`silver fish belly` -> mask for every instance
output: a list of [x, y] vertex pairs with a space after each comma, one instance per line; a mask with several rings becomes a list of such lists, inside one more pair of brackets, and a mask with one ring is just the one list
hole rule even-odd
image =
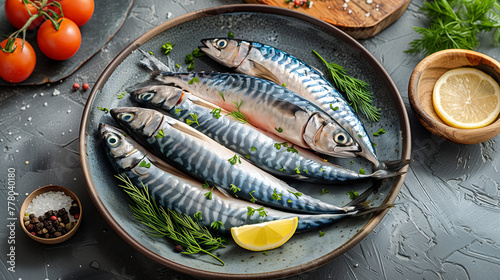
[[247, 123], [242, 123], [222, 110], [176, 87], [165, 85], [148, 87], [142, 92], [132, 93], [133, 99], [139, 103], [165, 112], [177, 120], [184, 122], [191, 120], [191, 114], [197, 114], [198, 124], [190, 124], [193, 128], [203, 133], [220, 144], [244, 157], [257, 166], [277, 176], [319, 183], [343, 183], [372, 178], [384, 178], [397, 175], [397, 173], [388, 171], [377, 171], [372, 174], [364, 175], [327, 162], [307, 150], [294, 146], [273, 134], [267, 133]]
[[199, 48], [216, 61], [241, 73], [267, 79], [279, 84], [286, 84], [287, 88], [310, 100], [319, 106], [342, 126], [348, 132], [352, 131], [351, 136], [358, 140], [362, 150], [358, 153], [376, 165], [377, 169], [381, 164], [377, 157], [372, 143], [363, 125], [353, 110], [336, 88], [331, 85], [318, 71], [292, 55], [270, 46], [254, 42], [232, 39], [215, 39], [201, 40], [206, 47]]
[[[146, 185], [153, 198], [163, 207], [174, 210], [192, 217], [197, 213], [201, 212], [200, 224], [209, 227], [212, 222], [219, 221], [224, 224], [218, 231], [228, 234], [231, 228], [249, 224], [259, 223], [268, 221], [298, 217], [298, 223], [297, 232], [315, 229], [335, 222], [343, 218], [359, 214], [358, 210], [340, 214], [331, 214], [309, 215], [288, 213], [268, 208], [255, 204], [225, 196], [214, 189], [210, 200], [205, 197], [206, 191], [200, 183], [184, 176], [170, 166], [152, 159], [140, 145], [128, 137], [124, 136], [123, 131], [108, 125], [101, 124], [99, 128], [101, 136], [104, 141], [109, 158], [117, 173], [125, 173], [136, 186]], [[127, 159], [131, 156], [141, 161]], [[250, 214], [249, 210], [257, 210]]]
[[155, 110], [134, 107], [128, 108], [115, 108], [110, 111], [114, 119], [127, 129], [129, 133], [151, 151], [155, 151], [158, 156], [177, 167], [191, 176], [208, 183], [207, 188], [214, 186], [222, 189], [229, 194], [244, 199], [279, 209], [300, 213], [344, 213], [350, 211], [352, 207], [340, 207], [323, 202], [298, 191], [283, 181], [261, 170], [226, 148], [222, 146], [200, 132]]

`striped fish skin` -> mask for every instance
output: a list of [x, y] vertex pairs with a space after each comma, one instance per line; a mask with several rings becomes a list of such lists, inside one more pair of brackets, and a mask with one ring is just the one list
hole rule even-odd
[[375, 164], [378, 169], [383, 166], [377, 157], [372, 143], [363, 125], [353, 110], [336, 88], [331, 85], [318, 71], [295, 57], [271, 46], [255, 42], [234, 39], [220, 38], [202, 39], [204, 46], [199, 49], [219, 63], [240, 73], [268, 79], [279, 84], [286, 84], [287, 88], [312, 101], [319, 106], [348, 132], [352, 131], [351, 136], [357, 139], [361, 147], [359, 154]]
[[396, 176], [395, 172], [376, 171], [375, 174], [364, 175], [326, 162], [312, 153], [300, 147], [294, 147], [287, 142], [288, 147], [283, 146], [284, 140], [257, 128], [247, 123], [243, 123], [223, 112], [216, 118], [212, 110], [217, 108], [200, 100], [191, 94], [176, 87], [165, 85], [145, 87], [141, 92], [132, 93], [132, 98], [139, 103], [167, 113], [174, 118], [182, 122], [192, 119], [191, 114], [196, 114], [199, 125], [191, 123], [192, 127], [229, 149], [243, 156], [260, 168], [277, 176], [319, 183], [343, 183], [372, 178], [378, 178]]
[[[313, 215], [289, 213], [265, 207], [261, 208], [267, 215], [259, 216], [259, 211], [255, 211], [253, 215], [249, 215], [249, 208], [256, 210], [262, 206], [226, 196], [214, 189], [210, 200], [205, 197], [207, 190], [203, 188], [201, 183], [187, 177], [178, 175], [178, 171], [165, 163], [159, 164], [157, 160], [152, 160], [143, 147], [129, 137], [125, 136], [123, 131], [112, 126], [100, 124], [99, 130], [106, 147], [107, 154], [116, 172], [126, 174], [136, 186], [147, 185], [151, 196], [162, 206], [193, 217], [196, 213], [201, 212], [201, 218], [200, 223], [208, 228], [212, 222], [219, 221], [223, 223], [223, 227], [218, 228], [222, 233], [229, 234], [231, 228], [249, 224], [259, 223], [268, 221], [298, 217], [298, 223], [297, 232], [301, 232], [316, 229], [335, 222], [343, 218], [359, 214], [360, 211], [356, 210], [340, 214], [327, 214]], [[128, 159], [129, 156], [140, 158], [144, 166], [133, 160]]]
[[240, 111], [250, 123], [297, 145], [324, 154], [336, 157], [343, 157], [347, 158], [356, 157], [356, 153], [361, 151], [359, 144], [347, 131], [338, 124], [320, 108], [310, 101], [285, 88], [267, 80], [247, 75], [205, 72], [195, 73], [181, 73], [163, 72], [158, 74], [153, 74], [150, 80], [127, 89], [128, 92], [141, 92], [149, 86], [173, 84], [195, 95], [228, 111]]
[[261, 204], [278, 209], [300, 213], [344, 213], [352, 209], [352, 207], [340, 207], [326, 203], [305, 194], [297, 195], [298, 191], [283, 181], [261, 170], [226, 148], [222, 146], [203, 134], [188, 126], [155, 110], [135, 107], [114, 108], [110, 112], [114, 119], [122, 125], [128, 132], [161, 158], [189, 175], [203, 182], [207, 182], [211, 186], [221, 188], [229, 194], [251, 201], [254, 199]]

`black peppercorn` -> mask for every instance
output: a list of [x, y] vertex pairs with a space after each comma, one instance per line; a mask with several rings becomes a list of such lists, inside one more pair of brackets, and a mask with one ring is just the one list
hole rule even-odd
[[31, 223], [36, 224], [39, 222], [39, 219], [35, 217], [31, 219]]
[[43, 228], [43, 223], [39, 222], [35, 224], [35, 230], [38, 231], [42, 230]]
[[30, 219], [35, 218], [35, 215], [34, 214], [30, 214], [29, 217]]
[[182, 252], [183, 249], [181, 245], [177, 244], [175, 246], [175, 251], [179, 253]]
[[63, 234], [60, 232], [56, 232], [52, 235], [54, 235], [54, 237], [59, 237]]

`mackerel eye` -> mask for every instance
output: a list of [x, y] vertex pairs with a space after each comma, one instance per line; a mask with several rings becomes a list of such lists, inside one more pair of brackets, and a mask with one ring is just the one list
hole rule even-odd
[[334, 135], [334, 141], [338, 144], [344, 145], [349, 143], [350, 138], [347, 134], [343, 132], [340, 132]]
[[106, 138], [106, 144], [111, 148], [115, 148], [119, 146], [120, 146], [121, 141], [119, 137], [115, 135], [112, 135]]
[[131, 113], [124, 113], [120, 115], [120, 119], [126, 122], [130, 122], [134, 119], [135, 115]]
[[216, 47], [220, 49], [225, 49], [223, 48], [227, 47], [228, 43], [227, 40], [221, 39], [216, 42]]
[[153, 99], [154, 95], [154, 93], [152, 92], [144, 92], [146, 93], [141, 93], [139, 96], [140, 99], [144, 101], [149, 101]]

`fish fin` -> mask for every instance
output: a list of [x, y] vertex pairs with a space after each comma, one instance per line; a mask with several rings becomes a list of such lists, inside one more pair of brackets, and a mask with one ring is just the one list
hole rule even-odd
[[254, 76], [268, 80], [269, 80], [277, 84], [281, 85], [282, 83], [279, 78], [278, 78], [267, 68], [261, 64], [253, 60], [249, 59], [247, 60], [252, 63], [253, 67], [250, 71], [249, 75]]
[[229, 197], [235, 197], [233, 196], [232, 196], [227, 192], [228, 191], [219, 186], [215, 186], [217, 190], [219, 190], [224, 196]]
[[386, 170], [393, 171], [397, 171], [406, 166], [410, 164], [413, 160], [409, 159], [404, 159], [406, 160], [388, 161], [383, 162], [383, 166], [384, 166]]
[[187, 97], [191, 102], [197, 105], [210, 109], [221, 109], [221, 113], [225, 115], [229, 113], [229, 112], [215, 105], [214, 104], [197, 97], [191, 94], [190, 93]]
[[394, 171], [382, 169], [381, 170], [377, 170], [370, 175], [367, 176], [377, 179], [381, 179], [394, 177], [402, 175], [406, 173], [406, 171]]
[[140, 64], [145, 67], [149, 70], [153, 72], [154, 71], [169, 71], [170, 73], [171, 69], [168, 66], [163, 63], [153, 55], [140, 49], [138, 49], [144, 56], [144, 58], [140, 59]]
[[317, 68], [313, 66], [309, 65], [311, 68], [318, 72], [321, 76], [325, 76], [324, 73]]

